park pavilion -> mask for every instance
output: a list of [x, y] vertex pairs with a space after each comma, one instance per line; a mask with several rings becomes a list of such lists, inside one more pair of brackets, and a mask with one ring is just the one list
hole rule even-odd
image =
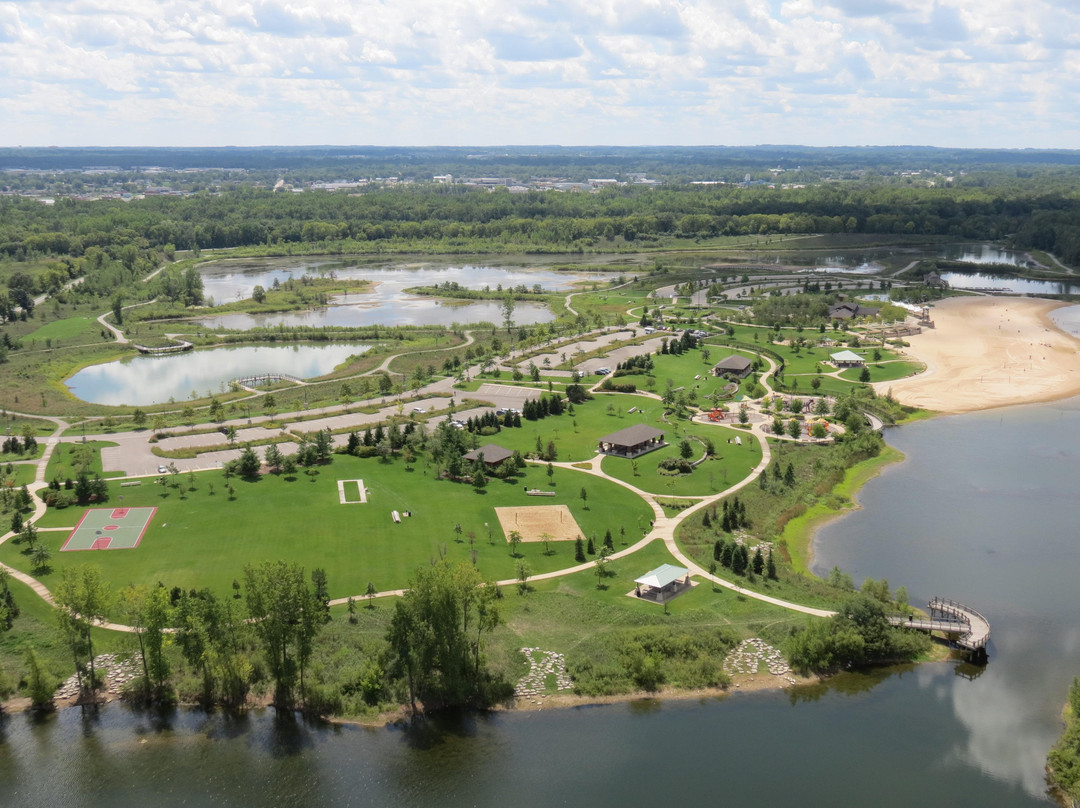
[[481, 455], [485, 464], [489, 467], [497, 467], [513, 456], [513, 452], [494, 443], [490, 443], [473, 450], [464, 455], [463, 459], [470, 462], [475, 462]]
[[831, 362], [838, 368], [857, 367], [864, 365], [865, 361], [863, 357], [849, 350], [844, 350], [830, 355]]
[[717, 376], [722, 376], [730, 374], [738, 378], [745, 378], [751, 372], [752, 366], [751, 362], [747, 357], [736, 355], [731, 355], [724, 358], [713, 367], [713, 373]]
[[635, 580], [635, 596], [644, 599], [659, 603], [663, 603], [689, 589], [692, 586], [688, 569], [670, 564], [663, 564]]
[[610, 455], [629, 458], [634, 458], [667, 445], [663, 440], [664, 432], [656, 428], [643, 424], [637, 424], [599, 438], [599, 452]]

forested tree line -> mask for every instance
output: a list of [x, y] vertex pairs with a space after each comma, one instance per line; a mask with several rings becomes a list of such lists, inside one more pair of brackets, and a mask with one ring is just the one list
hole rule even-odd
[[211, 249], [262, 245], [349, 242], [362, 250], [367, 242], [443, 245], [510, 243], [536, 247], [581, 248], [610, 239], [698, 238], [725, 235], [809, 233], [905, 234], [976, 239], [1013, 239], [1016, 246], [1051, 249], [1066, 261], [1080, 258], [1080, 194], [1040, 189], [1037, 184], [1005, 188], [872, 186], [841, 183], [784, 189], [675, 185], [659, 188], [613, 187], [594, 194], [538, 192], [515, 194], [453, 186], [405, 186], [345, 195], [323, 192], [284, 194], [253, 188], [187, 197], [150, 197], [129, 202], [61, 200], [51, 207], [20, 198], [0, 198], [0, 255], [18, 259], [45, 255], [100, 263], [107, 256], [128, 272], [135, 272], [146, 250]]

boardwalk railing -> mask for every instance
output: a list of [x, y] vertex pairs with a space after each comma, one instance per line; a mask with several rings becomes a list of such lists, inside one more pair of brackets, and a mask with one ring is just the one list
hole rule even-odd
[[956, 601], [936, 596], [929, 603], [930, 616], [926, 618], [896, 616], [888, 619], [894, 626], [901, 626], [923, 631], [940, 631], [953, 636], [952, 641], [960, 648], [977, 657], [985, 658], [986, 653], [985, 649], [990, 636], [990, 626], [988, 620], [976, 610]]
[[193, 343], [182, 340], [176, 340], [176, 344], [168, 346], [149, 347], [133, 343], [133, 347], [141, 353], [151, 355], [163, 355], [182, 352], [190, 350], [194, 347]]
[[245, 387], [250, 387], [269, 382], [278, 381], [287, 381], [299, 384], [303, 381], [296, 377], [286, 374], [272, 373], [256, 375], [237, 378], [232, 380], [229, 384]]

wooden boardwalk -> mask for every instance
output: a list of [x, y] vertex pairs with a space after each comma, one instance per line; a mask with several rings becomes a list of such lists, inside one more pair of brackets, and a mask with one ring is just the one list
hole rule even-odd
[[921, 618], [897, 616], [888, 618], [893, 625], [905, 627], [928, 632], [937, 631], [945, 633], [950, 641], [963, 650], [971, 654], [973, 658], [986, 659], [986, 646], [990, 637], [990, 625], [987, 619], [977, 611], [958, 602], [940, 597], [935, 597], [929, 603], [930, 617]]
[[237, 378], [233, 380], [229, 383], [244, 387], [250, 387], [267, 382], [280, 381], [286, 381], [298, 384], [304, 384], [303, 380], [287, 374], [273, 373], [262, 374]]

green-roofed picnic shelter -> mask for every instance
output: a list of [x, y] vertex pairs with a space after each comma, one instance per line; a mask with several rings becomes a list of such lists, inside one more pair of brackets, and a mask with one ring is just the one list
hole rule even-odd
[[833, 364], [838, 367], [851, 367], [862, 366], [865, 361], [863, 357], [849, 350], [845, 350], [829, 355]]
[[656, 602], [663, 603], [690, 588], [691, 584], [689, 572], [687, 568], [669, 564], [663, 564], [635, 580], [636, 587], [634, 596]]

